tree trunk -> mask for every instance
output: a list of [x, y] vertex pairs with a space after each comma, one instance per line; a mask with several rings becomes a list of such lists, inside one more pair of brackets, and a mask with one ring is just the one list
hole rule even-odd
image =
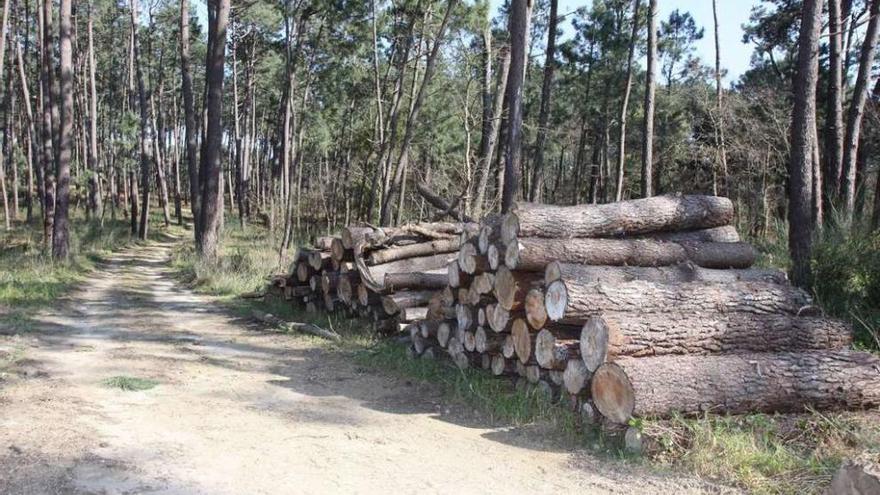
[[227, 26], [230, 9], [230, 0], [210, 0], [208, 9], [213, 11], [213, 22], [209, 24], [213, 33], [206, 64], [207, 83], [206, 94], [207, 126], [205, 134], [205, 154], [202, 158], [201, 166], [204, 170], [201, 194], [202, 202], [202, 234], [198, 248], [199, 255], [207, 260], [216, 259], [219, 240], [219, 227], [222, 215], [222, 201], [220, 188], [222, 145], [222, 107], [225, 51]]
[[185, 143], [185, 154], [187, 166], [187, 172], [189, 183], [190, 205], [194, 225], [193, 229], [196, 243], [198, 246], [201, 232], [201, 204], [197, 149], [197, 130], [191, 72], [190, 71], [189, 12], [189, 0], [180, 0], [180, 41], [179, 45], [181, 66], [182, 96], [184, 105]]
[[90, 3], [88, 15], [88, 28], [89, 100], [89, 134], [88, 161], [90, 170], [89, 183], [89, 208], [96, 218], [102, 212], [103, 206], [98, 155], [97, 118], [97, 95], [95, 75], [96, 67], [93, 38], [93, 11], [94, 6]]
[[829, 65], [825, 127], [824, 131], [825, 143], [824, 151], [825, 163], [823, 178], [824, 189], [823, 193], [825, 210], [831, 211], [832, 201], [838, 197], [842, 173], [842, 157], [844, 140], [843, 103], [843, 92], [844, 80], [843, 67], [844, 63], [843, 44], [843, 23], [841, 17], [841, 0], [828, 0], [829, 34]]
[[[6, 164], [2, 152], [0, 152], [0, 193], [2, 197], [4, 212], [5, 229], [8, 231], [12, 229], [9, 204], [9, 200], [6, 187], [6, 174], [5, 170]], [[0, 21], [0, 78], [2, 78], [6, 51], [6, 33], [8, 24], [9, 10], [9, 0], [3, 0], [3, 6], [2, 21]], [[10, 100], [10, 87], [8, 83], [6, 89], [5, 104], [6, 124], [4, 134], [4, 143], [8, 142], [10, 130], [10, 110], [9, 106]], [[11, 76], [6, 80], [11, 82]], [[1, 151], [8, 153], [5, 149]], [[53, 256], [54, 254], [54, 244], [53, 246]]]
[[623, 200], [625, 169], [626, 143], [626, 126], [627, 122], [629, 101], [631, 93], [633, 76], [633, 62], [636, 45], [638, 41], [639, 21], [638, 14], [641, 0], [633, 0], [632, 31], [630, 39], [627, 63], [626, 79], [623, 98], [620, 115], [618, 153], [617, 173], [615, 195], [615, 200], [619, 202]]
[[697, 356], [669, 356], [643, 359], [627, 358], [601, 366], [592, 378], [591, 389], [595, 405], [603, 416], [616, 423], [626, 423], [631, 417], [666, 416], [675, 413], [696, 415], [711, 411], [718, 414], [735, 414], [761, 412], [798, 412], [810, 409], [866, 409], [880, 405], [880, 359], [868, 353], [842, 350], [792, 353]]
[[526, 63], [526, 52], [528, 43], [529, 15], [531, 8], [531, 0], [511, 0], [508, 16], [508, 28], [510, 36], [510, 46], [511, 58], [506, 95], [508, 111], [506, 146], [504, 157], [504, 178], [501, 202], [501, 212], [506, 213], [512, 209], [520, 190], [522, 147], [523, 96], [523, 82]]
[[666, 231], [702, 229], [727, 225], [732, 221], [734, 212], [732, 202], [725, 198], [709, 196], [686, 196], [664, 196], [600, 205], [557, 206], [520, 203], [514, 212], [505, 216], [501, 228], [501, 240], [506, 244], [513, 242], [518, 236], [531, 237], [571, 238], [576, 237], [612, 237], [622, 235], [635, 235]]
[[545, 59], [538, 124], [535, 154], [532, 179], [529, 194], [529, 201], [542, 202], [544, 179], [543, 163], [544, 159], [544, 152], [550, 109], [553, 80], [553, 75], [555, 68], [555, 49], [557, 29], [557, 20], [558, 0], [550, 0], [550, 7], [547, 46], [545, 53]]
[[[719, 24], [717, 10], [717, 0], [713, 0], [712, 4], [713, 10], [715, 53], [716, 106], [717, 115], [716, 130], [716, 144], [719, 164], [721, 171], [723, 181], [722, 194], [727, 195], [729, 192], [729, 176], [728, 171], [725, 138], [723, 103], [723, 93], [721, 75]], [[714, 193], [718, 194], [716, 184], [713, 182]]]
[[444, 253], [450, 253], [458, 251], [459, 247], [459, 239], [444, 239], [428, 242], [408, 245], [373, 251], [368, 256], [366, 261], [368, 266], [382, 264], [406, 258]]
[[592, 316], [599, 316], [604, 312], [648, 312], [669, 313], [673, 310], [684, 313], [705, 314], [740, 312], [763, 315], [770, 314], [784, 314], [795, 315], [811, 307], [812, 302], [806, 293], [794, 287], [758, 282], [658, 284], [645, 281], [635, 281], [619, 284], [591, 283], [578, 280], [559, 280], [546, 287], [545, 303], [548, 316], [551, 320], [569, 324], [577, 324]]
[[53, 237], [53, 258], [57, 260], [66, 260], [69, 255], [70, 242], [69, 225], [70, 171], [71, 154], [73, 145], [72, 139], [73, 125], [73, 60], [71, 25], [72, 5], [71, 0], [62, 0], [60, 4], [59, 26], [60, 30], [60, 94], [59, 153], [57, 164], [57, 172], [56, 201]]
[[653, 196], [653, 144], [654, 122], [655, 92], [655, 86], [657, 55], [657, 0], [649, 0], [648, 5], [649, 9], [648, 16], [647, 66], [644, 101], [643, 148], [641, 183], [641, 192], [643, 197]]
[[671, 284], [689, 282], [727, 283], [741, 281], [756, 281], [783, 285], [788, 283], [785, 273], [779, 270], [758, 268], [738, 269], [715, 269], [703, 268], [691, 263], [685, 263], [672, 266], [658, 267], [614, 266], [593, 266], [553, 261], [547, 265], [544, 271], [544, 282], [546, 286], [555, 281], [575, 279], [585, 283], [596, 283], [617, 284], [639, 280], [663, 284]]
[[133, 55], [133, 64], [135, 68], [138, 90], [138, 103], [140, 114], [139, 132], [140, 148], [140, 183], [142, 197], [140, 203], [140, 220], [138, 230], [138, 237], [143, 240], [147, 239], [149, 219], [150, 199], [150, 175], [153, 159], [153, 145], [151, 140], [147, 98], [143, 72], [140, 57], [140, 50], [138, 14], [138, 7], [137, 0], [131, 0], [131, 20]]
[[741, 242], [729, 243], [664, 242], [645, 239], [639, 240], [619, 239], [567, 239], [545, 238], [520, 238], [516, 243], [508, 245], [504, 256], [505, 266], [511, 269], [527, 271], [543, 271], [547, 265], [555, 261], [588, 265], [635, 266], [643, 267], [666, 266], [689, 262], [701, 267], [722, 269], [731, 268], [749, 268], [755, 262], [757, 254], [750, 244]]
[[758, 315], [746, 313], [695, 315], [686, 314], [606, 312], [600, 317], [590, 317], [583, 326], [580, 336], [580, 353], [591, 372], [604, 362], [625, 356], [644, 357], [675, 354], [706, 355], [722, 353], [803, 351], [810, 350], [833, 350], [847, 348], [852, 342], [852, 326], [842, 321], [816, 317], [803, 317], [784, 315]]
[[842, 170], [843, 179], [842, 188], [843, 203], [842, 207], [847, 223], [852, 221], [855, 211], [857, 177], [857, 158], [862, 121], [870, 87], [870, 73], [874, 60], [880, 32], [880, 0], [872, 0], [870, 6], [869, 21], [861, 51], [859, 67], [847, 120]]
[[423, 289], [440, 290], [448, 285], [448, 277], [444, 269], [441, 274], [437, 271], [421, 272], [397, 273], [389, 273], [385, 275], [384, 280], [385, 287], [393, 291], [405, 289]]
[[805, 0], [800, 31], [797, 70], [793, 88], [794, 102], [791, 131], [791, 147], [789, 169], [789, 246], [792, 258], [792, 282], [804, 288], [811, 284], [810, 262], [811, 258], [813, 229], [812, 214], [812, 139], [815, 119], [816, 99], [816, 88], [818, 76], [818, 44], [821, 27], [822, 0]]
[[527, 294], [532, 288], [541, 286], [543, 282], [543, 274], [532, 272], [512, 271], [505, 267], [499, 267], [496, 273], [494, 293], [498, 301], [498, 305], [508, 311], [516, 310], [522, 308], [525, 303]]

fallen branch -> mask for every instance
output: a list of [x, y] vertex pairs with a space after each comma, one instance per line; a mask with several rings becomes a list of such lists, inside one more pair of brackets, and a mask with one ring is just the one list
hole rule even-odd
[[265, 313], [260, 311], [254, 310], [252, 314], [254, 318], [264, 323], [289, 331], [307, 333], [335, 341], [341, 341], [341, 336], [335, 332], [321, 328], [315, 325], [309, 323], [289, 322], [275, 316], [269, 313]]
[[454, 218], [460, 221], [471, 222], [471, 218], [459, 212], [456, 208], [458, 201], [457, 200], [451, 204], [428, 188], [428, 186], [422, 183], [417, 183], [416, 186], [418, 193], [431, 205]]

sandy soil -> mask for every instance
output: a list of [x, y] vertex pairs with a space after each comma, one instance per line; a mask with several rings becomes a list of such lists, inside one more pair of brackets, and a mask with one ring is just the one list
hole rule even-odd
[[[84, 287], [53, 312], [38, 317], [35, 331], [19, 337], [0, 336], [0, 359], [20, 358], [0, 371], [0, 492], [7, 494], [199, 493], [222, 494], [283, 493], [606, 493], [696, 493], [728, 491], [702, 481], [675, 475], [662, 475], [560, 447], [538, 428], [497, 427], [476, 412], [442, 397], [437, 390], [357, 368], [339, 353], [323, 350], [308, 339], [264, 332], [252, 323], [229, 315], [209, 299], [181, 287], [166, 273], [170, 244], [154, 244], [117, 254], [98, 270]], [[150, 390], [131, 393], [103, 385], [107, 378], [119, 375], [156, 379], [160, 385]]]

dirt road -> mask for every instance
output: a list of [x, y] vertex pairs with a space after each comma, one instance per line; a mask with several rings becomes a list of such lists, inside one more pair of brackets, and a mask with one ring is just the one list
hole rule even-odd
[[[231, 316], [207, 299], [180, 286], [166, 273], [170, 244], [155, 244], [114, 255], [62, 309], [38, 318], [35, 331], [18, 337], [0, 337], [0, 356], [20, 358], [0, 372], [0, 492], [7, 494], [199, 493], [222, 494], [291, 493], [626, 493], [716, 493], [718, 488], [690, 478], [652, 474], [635, 467], [561, 449], [532, 428], [495, 428], [477, 412], [443, 398], [437, 390], [359, 369], [338, 353], [322, 350], [307, 339], [263, 332], [250, 323]], [[153, 379], [159, 385], [147, 391], [125, 391], [104, 385], [106, 379], [120, 375]]]

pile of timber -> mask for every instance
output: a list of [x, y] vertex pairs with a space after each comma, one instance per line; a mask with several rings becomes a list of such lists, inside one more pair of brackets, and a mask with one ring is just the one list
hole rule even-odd
[[409, 323], [426, 319], [431, 298], [448, 285], [446, 264], [457, 258], [460, 234], [471, 224], [451, 223], [419, 223], [386, 228], [366, 226], [350, 226], [343, 229], [339, 236], [318, 237], [308, 247], [299, 249], [292, 264], [290, 274], [272, 277], [270, 292], [304, 308], [309, 312], [326, 311], [369, 320], [375, 332], [388, 335], [397, 333]]
[[463, 231], [457, 259], [448, 266], [449, 285], [432, 301], [429, 319], [410, 325], [411, 354], [432, 356], [443, 350], [461, 367], [483, 367], [498, 375], [518, 376], [578, 408], [583, 417], [630, 439], [638, 434], [625, 425], [634, 417], [663, 417], [675, 414], [799, 411], [808, 408], [868, 408], [880, 404], [880, 359], [870, 354], [848, 350], [852, 330], [842, 321], [823, 317], [805, 292], [790, 285], [783, 272], [753, 267], [757, 254], [751, 245], [741, 241], [733, 225], [733, 205], [724, 197], [673, 195], [599, 205], [556, 206], [521, 203], [510, 214], [485, 218], [477, 228]]

